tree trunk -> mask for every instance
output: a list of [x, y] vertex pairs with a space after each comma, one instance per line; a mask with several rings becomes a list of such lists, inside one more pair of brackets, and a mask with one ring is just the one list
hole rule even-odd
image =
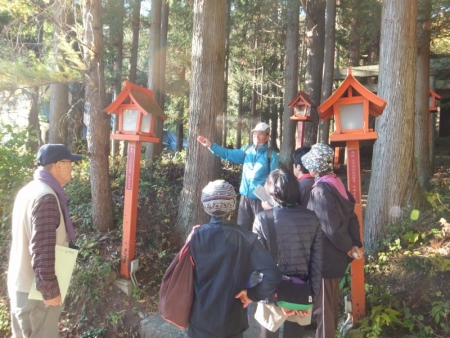
[[[49, 129], [49, 143], [63, 144], [67, 144], [67, 132], [69, 104], [69, 95], [68, 85], [63, 83], [55, 83], [51, 85], [50, 104]], [[66, 5], [61, 1], [55, 1], [55, 17], [58, 23], [54, 24], [53, 43], [53, 54], [55, 65], [62, 61], [62, 53], [58, 46], [61, 39], [65, 39], [59, 27], [65, 25], [67, 21], [66, 18]]]
[[203, 224], [210, 218], [204, 211], [200, 202], [201, 191], [207, 183], [220, 177], [219, 169], [220, 163], [219, 158], [213, 155], [196, 140], [197, 135], [202, 135], [212, 140], [217, 140], [215, 120], [223, 105], [226, 20], [226, 12], [227, 0], [194, 0], [194, 24], [192, 46], [191, 84], [189, 114], [189, 136], [188, 153], [185, 170], [184, 182], [179, 205], [179, 213], [176, 225], [181, 233], [186, 233], [196, 224]]
[[[83, 129], [83, 115], [84, 93], [84, 85], [80, 82], [69, 84], [69, 93], [71, 94], [71, 98], [68, 123], [67, 146], [71, 152], [76, 152], [81, 144], [79, 143], [82, 137]], [[76, 39], [76, 33], [69, 30], [68, 34], [72, 42], [72, 48], [75, 53], [80, 53], [80, 48], [78, 40]], [[68, 26], [72, 26], [75, 25], [75, 16], [72, 5], [68, 10], [66, 18]]]
[[68, 122], [68, 131], [67, 146], [71, 152], [75, 152], [77, 149], [77, 143], [81, 140], [83, 127], [83, 103], [84, 89], [81, 83], [73, 83], [69, 86], [69, 90], [72, 98], [71, 103], [71, 107], [69, 112], [70, 118]]
[[323, 69], [324, 48], [325, 26], [325, 14], [326, 0], [309, 0], [306, 8], [307, 40], [307, 55], [305, 81], [305, 92], [309, 94], [314, 107], [311, 110], [311, 114], [314, 119], [314, 122], [305, 123], [304, 138], [304, 144], [312, 145], [316, 143], [317, 139], [319, 119], [316, 107], [320, 106]]
[[243, 108], [244, 88], [242, 84], [241, 84], [239, 88], [239, 100], [238, 105], [237, 122], [236, 143], [236, 148], [238, 148], [238, 149], [242, 147], [242, 126]]
[[[336, 0], [327, 0], [326, 5], [325, 37], [325, 47], [324, 56], [323, 77], [322, 82], [321, 103], [322, 103], [331, 96], [333, 87], [334, 67], [335, 43], [335, 30], [336, 8]], [[328, 144], [329, 138], [330, 120], [328, 120], [319, 122], [318, 137], [318, 141], [321, 143]]]
[[132, 41], [130, 59], [129, 81], [136, 84], [137, 69], [138, 51], [139, 38], [140, 18], [141, 0], [132, 0]]
[[361, 26], [360, 19], [360, 14], [361, 0], [351, 0], [352, 13], [354, 14], [351, 19], [351, 27], [349, 40], [348, 61], [348, 66], [359, 66], [360, 54], [361, 37], [360, 30]]
[[[149, 57], [148, 80], [148, 88], [152, 90], [156, 101], [160, 103], [160, 89], [161, 91], [160, 82], [160, 54], [159, 56], [160, 48], [161, 24], [162, 4], [162, 0], [152, 0], [151, 7], [151, 22], [149, 42]], [[163, 122], [158, 118], [155, 127], [155, 134], [160, 139], [160, 143], [147, 143], [146, 146], [145, 158], [147, 164], [154, 160], [158, 156], [159, 156], [162, 150], [162, 136]]]
[[[45, 134], [44, 135], [44, 140], [41, 140], [41, 136], [39, 120], [39, 87], [33, 87], [30, 92], [31, 100], [31, 104], [28, 119], [29, 136], [29, 140], [28, 145], [31, 150], [37, 151], [42, 142], [46, 143]], [[40, 14], [37, 19], [37, 42], [36, 46], [34, 50], [36, 59], [40, 60], [41, 59], [43, 39], [44, 29], [44, 19]], [[33, 137], [35, 137], [37, 141], [32, 141]]]
[[[114, 90], [115, 94], [113, 98], [117, 98], [122, 90], [122, 73], [123, 59], [124, 19], [125, 15], [124, 0], [114, 0], [110, 2], [112, 8], [110, 10], [114, 13], [113, 20], [109, 23], [110, 29], [110, 41], [115, 50], [114, 71]], [[119, 154], [119, 140], [112, 140], [112, 155], [115, 156]], [[113, 129], [116, 133], [118, 125], [118, 120], [116, 114], [114, 117]]]
[[84, 80], [85, 88], [85, 111], [89, 120], [87, 128], [87, 140], [90, 165], [93, 224], [101, 231], [107, 231], [113, 227], [112, 198], [109, 176], [109, 165], [108, 161], [109, 149], [110, 121], [110, 116], [103, 112], [105, 105], [105, 91], [104, 72], [102, 16], [101, 0], [83, 0], [82, 5], [83, 26], [84, 28], [83, 55], [85, 66], [85, 76]]
[[228, 83], [229, 69], [230, 47], [230, 42], [231, 20], [231, 4], [232, 0], [227, 0], [227, 16], [226, 35], [226, 39], [225, 62], [225, 79], [223, 101], [223, 122], [222, 141], [223, 146], [227, 146], [228, 122], [227, 107], [228, 109]]
[[[39, 87], [33, 87], [30, 92], [31, 96], [31, 104], [28, 119], [29, 136], [29, 140], [28, 144], [30, 149], [33, 151], [37, 151], [40, 146], [45, 142], [45, 134], [44, 136], [44, 140], [41, 139], [40, 127], [39, 120], [39, 112], [38, 108], [39, 98]], [[32, 140], [34, 137], [36, 141]]]
[[417, 40], [416, 82], [415, 107], [415, 132], [414, 155], [417, 165], [418, 179], [419, 185], [422, 191], [427, 190], [432, 172], [429, 154], [429, 143], [430, 137], [429, 133], [430, 115], [429, 109], [430, 69], [430, 34], [431, 24], [430, 20], [431, 14], [431, 0], [418, 0]]
[[162, 5], [161, 24], [160, 47], [160, 75], [159, 79], [160, 85], [160, 93], [158, 103], [164, 111], [165, 98], [166, 92], [166, 81], [165, 77], [166, 67], [167, 42], [168, 28], [169, 12], [170, 8], [168, 3], [164, 1]]
[[299, 29], [299, 10], [300, 4], [299, 0], [288, 0], [287, 5], [287, 20], [286, 24], [287, 28], [286, 37], [286, 53], [285, 76], [284, 112], [283, 113], [283, 129], [284, 131], [280, 149], [280, 165], [284, 165], [288, 168], [292, 168], [292, 153], [294, 152], [295, 142], [295, 129], [296, 125], [290, 118], [292, 115], [292, 108], [288, 108], [288, 104], [294, 99], [298, 92], [298, 51]]
[[414, 162], [414, 148], [410, 146], [414, 143], [414, 109], [416, 50], [416, 34], [417, 0], [384, 0], [382, 6], [381, 50], [380, 57], [378, 94], [388, 102], [383, 114], [376, 119], [376, 130], [378, 134], [378, 139], [374, 147], [370, 185], [365, 216], [365, 247], [370, 251], [376, 249], [378, 241], [384, 237], [388, 231], [387, 224], [397, 224], [401, 219], [404, 208], [415, 202], [418, 187], [417, 172]]
[[67, 144], [67, 136], [68, 114], [69, 108], [68, 99], [69, 101], [68, 93], [69, 93], [67, 84], [56, 83], [51, 85], [50, 106], [49, 129], [49, 143], [63, 144]]

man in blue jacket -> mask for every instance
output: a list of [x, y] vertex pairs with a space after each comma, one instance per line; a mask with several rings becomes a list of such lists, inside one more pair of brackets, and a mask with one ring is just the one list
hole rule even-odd
[[208, 148], [214, 154], [225, 160], [238, 164], [243, 164], [243, 172], [239, 191], [241, 195], [239, 206], [237, 223], [243, 228], [251, 231], [255, 215], [262, 210], [261, 202], [253, 192], [257, 185], [264, 186], [266, 180], [271, 171], [277, 169], [279, 164], [279, 155], [270, 148], [269, 149], [268, 143], [270, 136], [270, 128], [268, 124], [262, 122], [257, 124], [252, 131], [253, 137], [253, 145], [247, 145], [239, 149], [230, 149], [222, 147], [200, 135], [197, 139], [202, 145]]

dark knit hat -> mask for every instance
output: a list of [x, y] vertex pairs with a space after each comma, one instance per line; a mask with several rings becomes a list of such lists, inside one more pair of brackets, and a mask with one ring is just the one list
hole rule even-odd
[[236, 201], [236, 194], [233, 186], [227, 182], [223, 180], [215, 180], [217, 181], [210, 182], [202, 191], [201, 201], [203, 205], [205, 212], [212, 216], [217, 217], [223, 217], [230, 213], [235, 209]]
[[46, 165], [58, 162], [62, 160], [69, 160], [73, 162], [82, 160], [82, 155], [73, 154], [67, 149], [65, 145], [61, 144], [44, 144], [38, 151], [36, 160], [38, 166], [46, 166]]
[[322, 173], [329, 172], [333, 170], [333, 166], [334, 152], [332, 148], [325, 144], [317, 143], [311, 147], [311, 149], [308, 153], [301, 157], [301, 161], [304, 167], [308, 170], [313, 172]]

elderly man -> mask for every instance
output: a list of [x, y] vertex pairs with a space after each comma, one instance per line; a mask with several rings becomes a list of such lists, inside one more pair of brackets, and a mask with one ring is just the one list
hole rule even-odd
[[253, 137], [253, 145], [247, 145], [239, 149], [231, 149], [225, 148], [213, 143], [203, 136], [199, 136], [197, 139], [203, 146], [208, 147], [211, 152], [223, 159], [238, 164], [243, 164], [243, 172], [239, 191], [241, 195], [239, 206], [237, 223], [245, 229], [251, 231], [254, 219], [256, 214], [263, 210], [261, 202], [253, 192], [257, 185], [264, 186], [266, 180], [271, 171], [278, 168], [279, 160], [278, 154], [267, 145], [270, 138], [270, 128], [268, 124], [262, 122], [257, 124], [252, 131]]
[[[253, 301], [258, 301], [266, 298], [273, 294], [281, 280], [281, 273], [269, 253], [259, 241], [256, 235], [226, 220], [227, 216], [234, 210], [236, 201], [236, 194], [232, 185], [223, 180], [217, 180], [210, 183], [203, 189], [201, 199], [205, 212], [212, 216], [210, 222], [201, 226], [192, 236], [189, 243], [189, 250], [195, 266], [194, 283], [195, 295], [191, 311], [188, 333], [189, 337], [202, 338], [243, 338], [243, 332], [248, 328], [247, 311], [243, 308]], [[264, 275], [263, 281], [249, 288], [245, 286], [253, 271], [258, 271]]]
[[[71, 181], [72, 169], [72, 163], [81, 160], [81, 155], [72, 154], [63, 144], [48, 144], [41, 147], [37, 154], [38, 169], [34, 172], [34, 180], [20, 190], [15, 200], [12, 219], [12, 241], [8, 273], [8, 291], [11, 303], [12, 337], [54, 338], [59, 336], [58, 324], [62, 306], [62, 302], [57, 278], [55, 274], [55, 245], [68, 246], [76, 240], [67, 205], [68, 198], [62, 187]], [[34, 282], [36, 287], [43, 295], [43, 301], [28, 299], [28, 295]]]

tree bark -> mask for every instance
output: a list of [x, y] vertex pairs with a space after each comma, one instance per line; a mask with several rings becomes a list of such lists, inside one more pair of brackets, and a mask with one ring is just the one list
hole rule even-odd
[[[55, 83], [51, 85], [50, 104], [49, 129], [49, 143], [62, 144], [67, 144], [67, 134], [69, 103], [69, 92], [68, 85], [63, 83]], [[54, 24], [53, 43], [53, 54], [56, 66], [62, 59], [61, 51], [58, 47], [60, 40], [65, 38], [64, 37], [59, 26], [63, 26], [67, 23], [66, 16], [66, 5], [61, 1], [55, 1], [55, 18], [58, 22], [58, 24]]]
[[166, 81], [165, 77], [166, 69], [167, 44], [168, 28], [169, 12], [170, 8], [168, 3], [164, 1], [162, 5], [161, 23], [160, 42], [160, 75], [159, 73], [160, 93], [158, 103], [164, 111], [165, 98], [166, 92]]
[[181, 233], [186, 233], [196, 224], [203, 224], [210, 218], [204, 211], [200, 202], [201, 191], [207, 183], [220, 177], [219, 168], [220, 163], [219, 158], [213, 155], [196, 140], [198, 135], [202, 135], [213, 141], [217, 139], [215, 120], [223, 105], [225, 46], [226, 24], [226, 12], [227, 0], [194, 0], [194, 24], [192, 46], [191, 84], [189, 114], [189, 133], [188, 154], [186, 164], [183, 188], [180, 199], [178, 219], [176, 225]]
[[417, 50], [416, 73], [416, 77], [415, 114], [415, 131], [414, 156], [416, 160], [419, 185], [422, 191], [428, 190], [429, 184], [429, 180], [432, 174], [429, 153], [429, 143], [430, 137], [429, 133], [430, 117], [429, 107], [430, 71], [430, 34], [431, 24], [430, 20], [431, 14], [431, 0], [418, 0], [418, 7], [417, 34]]
[[132, 41], [130, 59], [129, 81], [136, 84], [137, 68], [138, 50], [139, 38], [140, 18], [141, 0], [132, 0]]
[[102, 17], [101, 0], [83, 0], [82, 5], [83, 27], [84, 27], [83, 56], [86, 71], [84, 79], [85, 89], [85, 111], [89, 120], [87, 128], [87, 140], [89, 156], [91, 181], [92, 209], [93, 224], [101, 231], [107, 231], [113, 227], [112, 198], [109, 176], [109, 165], [108, 160], [109, 150], [110, 116], [103, 112], [105, 105], [105, 90], [104, 73]]
[[309, 94], [314, 107], [311, 110], [311, 114], [314, 119], [314, 122], [305, 123], [304, 138], [304, 144], [312, 145], [316, 143], [317, 139], [319, 119], [316, 106], [317, 108], [320, 104], [322, 83], [324, 51], [325, 21], [325, 14], [326, 0], [309, 0], [305, 12], [306, 12], [307, 38], [307, 55], [305, 81], [305, 92]]
[[244, 88], [242, 84], [241, 84], [239, 88], [239, 93], [237, 119], [237, 125], [236, 144], [236, 148], [241, 148], [242, 146], [242, 126], [243, 108]]
[[374, 147], [370, 184], [367, 205], [365, 215], [365, 246], [368, 251], [376, 250], [378, 241], [384, 237], [388, 231], [387, 225], [400, 223], [403, 209], [416, 201], [418, 187], [417, 172], [414, 161], [414, 148], [410, 146], [414, 143], [414, 108], [416, 52], [416, 34], [417, 0], [384, 0], [382, 6], [381, 50], [380, 57], [378, 94], [388, 102], [383, 114], [376, 119], [376, 130], [379, 135]]
[[294, 99], [298, 92], [298, 52], [299, 30], [299, 14], [300, 0], [288, 0], [287, 5], [287, 15], [286, 50], [285, 79], [284, 111], [283, 112], [283, 129], [284, 131], [280, 149], [280, 165], [284, 165], [288, 168], [292, 168], [292, 153], [294, 152], [295, 142], [295, 130], [296, 124], [290, 118], [292, 115], [292, 108], [288, 108], [288, 104]]
[[[331, 96], [333, 87], [334, 67], [335, 43], [335, 31], [336, 9], [336, 0], [327, 0], [326, 5], [325, 37], [324, 63], [323, 70], [322, 88], [321, 97], [321, 103], [322, 103]], [[319, 122], [318, 137], [318, 141], [321, 143], [328, 144], [329, 138], [330, 120], [328, 120]]]
[[228, 104], [228, 85], [229, 69], [230, 47], [230, 34], [232, 21], [231, 20], [231, 6], [232, 0], [227, 0], [227, 14], [226, 37], [225, 61], [225, 79], [223, 101], [223, 121], [222, 142], [223, 146], [227, 146], [228, 122], [228, 116], [227, 112]]
[[80, 140], [82, 136], [83, 124], [83, 103], [84, 89], [81, 83], [73, 83], [69, 86], [69, 90], [72, 98], [71, 103], [71, 107], [69, 112], [70, 118], [68, 122], [68, 132], [67, 145], [68, 149], [72, 152], [76, 152], [77, 148], [77, 144]]
[[[148, 88], [152, 90], [155, 99], [159, 104], [160, 100], [161, 89], [160, 76], [160, 53], [161, 22], [162, 6], [162, 0], [152, 0], [151, 9], [151, 22], [149, 42], [149, 57], [148, 80]], [[154, 160], [158, 156], [159, 156], [162, 150], [162, 135], [163, 123], [160, 119], [156, 119], [155, 130], [156, 137], [160, 139], [160, 143], [147, 143], [146, 146], [145, 158], [147, 164]]]
[[[109, 23], [110, 29], [110, 42], [115, 49], [114, 72], [114, 90], [115, 94], [113, 98], [117, 98], [122, 90], [122, 77], [123, 55], [124, 24], [125, 11], [124, 4], [124, 0], [114, 0], [110, 2], [110, 9], [113, 13], [113, 20]], [[119, 140], [112, 140], [112, 148], [111, 152], [113, 156], [119, 155]], [[117, 131], [118, 121], [116, 114], [114, 117], [113, 129], [114, 133]]]
[[349, 40], [348, 61], [348, 66], [359, 66], [361, 38], [360, 29], [361, 28], [360, 15], [361, 0], [351, 0], [352, 13], [354, 14], [351, 19], [351, 27]]

